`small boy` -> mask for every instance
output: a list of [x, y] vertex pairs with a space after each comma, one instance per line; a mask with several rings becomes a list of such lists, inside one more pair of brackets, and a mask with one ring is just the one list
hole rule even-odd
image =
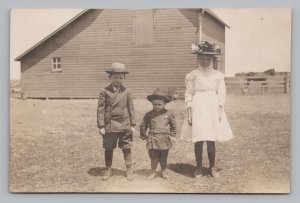
[[[148, 95], [147, 98], [152, 104], [153, 110], [147, 113], [146, 113], [140, 126], [140, 138], [146, 141], [146, 146], [151, 162], [151, 175], [147, 178], [151, 179], [155, 178], [157, 165], [160, 163], [161, 169], [161, 174], [162, 178], [167, 179], [168, 176], [166, 171], [167, 165], [167, 159], [169, 150], [175, 142], [176, 130], [176, 123], [174, 115], [170, 111], [165, 108], [166, 103], [168, 103], [173, 99], [165, 93], [157, 89], [152, 95]], [[148, 128], [148, 134], [146, 133]]]
[[97, 123], [99, 131], [103, 138], [103, 146], [105, 150], [105, 162], [107, 169], [102, 179], [105, 181], [111, 177], [112, 173], [112, 169], [111, 169], [113, 157], [113, 152], [118, 143], [118, 147], [122, 149], [127, 169], [127, 180], [131, 181], [133, 180], [132, 167], [132, 162], [131, 151], [133, 138], [131, 134], [135, 131], [134, 127], [136, 123], [135, 120], [135, 114], [133, 104], [133, 97], [129, 90], [123, 86], [123, 82], [125, 79], [125, 75], [129, 73], [125, 68], [124, 64], [118, 63], [112, 63], [111, 67], [105, 71], [108, 73], [108, 77], [110, 81], [110, 85], [100, 91], [98, 103], [97, 114]]

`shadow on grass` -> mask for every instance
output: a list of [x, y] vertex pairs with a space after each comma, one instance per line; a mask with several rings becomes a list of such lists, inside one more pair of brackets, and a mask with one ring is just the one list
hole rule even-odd
[[[176, 163], [178, 164], [170, 164], [169, 163], [168, 168], [176, 173], [178, 173], [187, 177], [193, 178], [195, 173], [196, 167], [190, 164], [180, 163]], [[209, 173], [209, 168], [206, 167], [202, 167], [202, 176], [210, 176]], [[217, 169], [217, 171], [221, 171], [221, 169]]]
[[181, 163], [178, 163], [174, 164], [170, 164], [169, 163], [168, 168], [176, 173], [178, 173], [187, 177], [191, 177], [192, 178], [195, 171], [195, 166], [194, 166], [190, 164]]
[[149, 169], [137, 169], [139, 170], [135, 170], [134, 173], [138, 175], [145, 176], [149, 176], [151, 174], [151, 170]]
[[[93, 168], [89, 169], [89, 171], [87, 173], [92, 176], [103, 176], [106, 170], [106, 167], [95, 167], [97, 168]], [[113, 175], [118, 176], [125, 176], [126, 174], [126, 172], [121, 170], [112, 168], [112, 171]]]

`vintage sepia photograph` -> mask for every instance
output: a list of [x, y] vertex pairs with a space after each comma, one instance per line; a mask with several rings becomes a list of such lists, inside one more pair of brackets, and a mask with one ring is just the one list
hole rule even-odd
[[194, 193], [198, 194], [217, 193], [268, 193], [285, 194], [290, 193], [290, 142], [291, 8], [179, 8], [125, 9], [42, 9], [14, 8], [10, 14], [10, 110], [9, 191], [13, 193]]

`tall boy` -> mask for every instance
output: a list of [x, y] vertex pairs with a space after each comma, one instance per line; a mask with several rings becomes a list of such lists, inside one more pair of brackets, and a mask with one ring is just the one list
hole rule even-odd
[[113, 157], [113, 152], [118, 143], [118, 147], [122, 149], [127, 170], [127, 180], [131, 181], [133, 180], [132, 167], [132, 162], [131, 151], [133, 138], [131, 133], [135, 130], [134, 127], [136, 123], [135, 120], [135, 116], [133, 104], [133, 97], [129, 90], [123, 86], [123, 82], [125, 79], [125, 75], [129, 73], [125, 68], [124, 64], [118, 63], [112, 63], [111, 67], [105, 71], [108, 73], [108, 77], [110, 81], [110, 85], [101, 90], [99, 96], [97, 112], [97, 123], [99, 131], [103, 138], [103, 146], [105, 150], [105, 162], [107, 169], [103, 177], [103, 180], [108, 180], [112, 174], [112, 169], [111, 169]]

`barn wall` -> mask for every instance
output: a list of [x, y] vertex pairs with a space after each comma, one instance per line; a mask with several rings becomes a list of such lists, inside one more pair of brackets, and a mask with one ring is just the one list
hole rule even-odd
[[225, 70], [225, 26], [218, 21], [210, 15], [206, 13], [204, 13], [201, 18], [202, 32], [201, 36], [202, 40], [206, 40], [212, 42], [213, 42], [221, 48], [222, 56], [218, 56], [218, 70], [222, 71], [224, 74]]
[[[157, 87], [175, 87], [180, 89], [184, 88], [184, 75], [196, 67], [196, 59], [195, 55], [191, 54], [190, 46], [198, 40], [198, 15], [196, 10], [190, 9], [160, 9], [158, 10], [90, 10], [78, 18], [65, 29], [61, 31], [52, 37], [23, 58], [21, 62], [22, 72], [22, 89], [26, 96], [31, 97], [70, 98], [98, 98], [98, 93], [100, 88], [108, 84], [107, 76], [104, 69], [110, 66], [111, 62], [120, 62], [125, 64], [130, 73], [126, 78], [125, 85], [131, 89], [135, 97], [143, 97], [151, 92]], [[155, 40], [152, 45], [137, 46], [134, 42], [133, 31], [133, 26], [134, 18], [142, 12], [153, 12]], [[51, 73], [51, 67], [52, 57], [61, 57], [62, 73]]]

